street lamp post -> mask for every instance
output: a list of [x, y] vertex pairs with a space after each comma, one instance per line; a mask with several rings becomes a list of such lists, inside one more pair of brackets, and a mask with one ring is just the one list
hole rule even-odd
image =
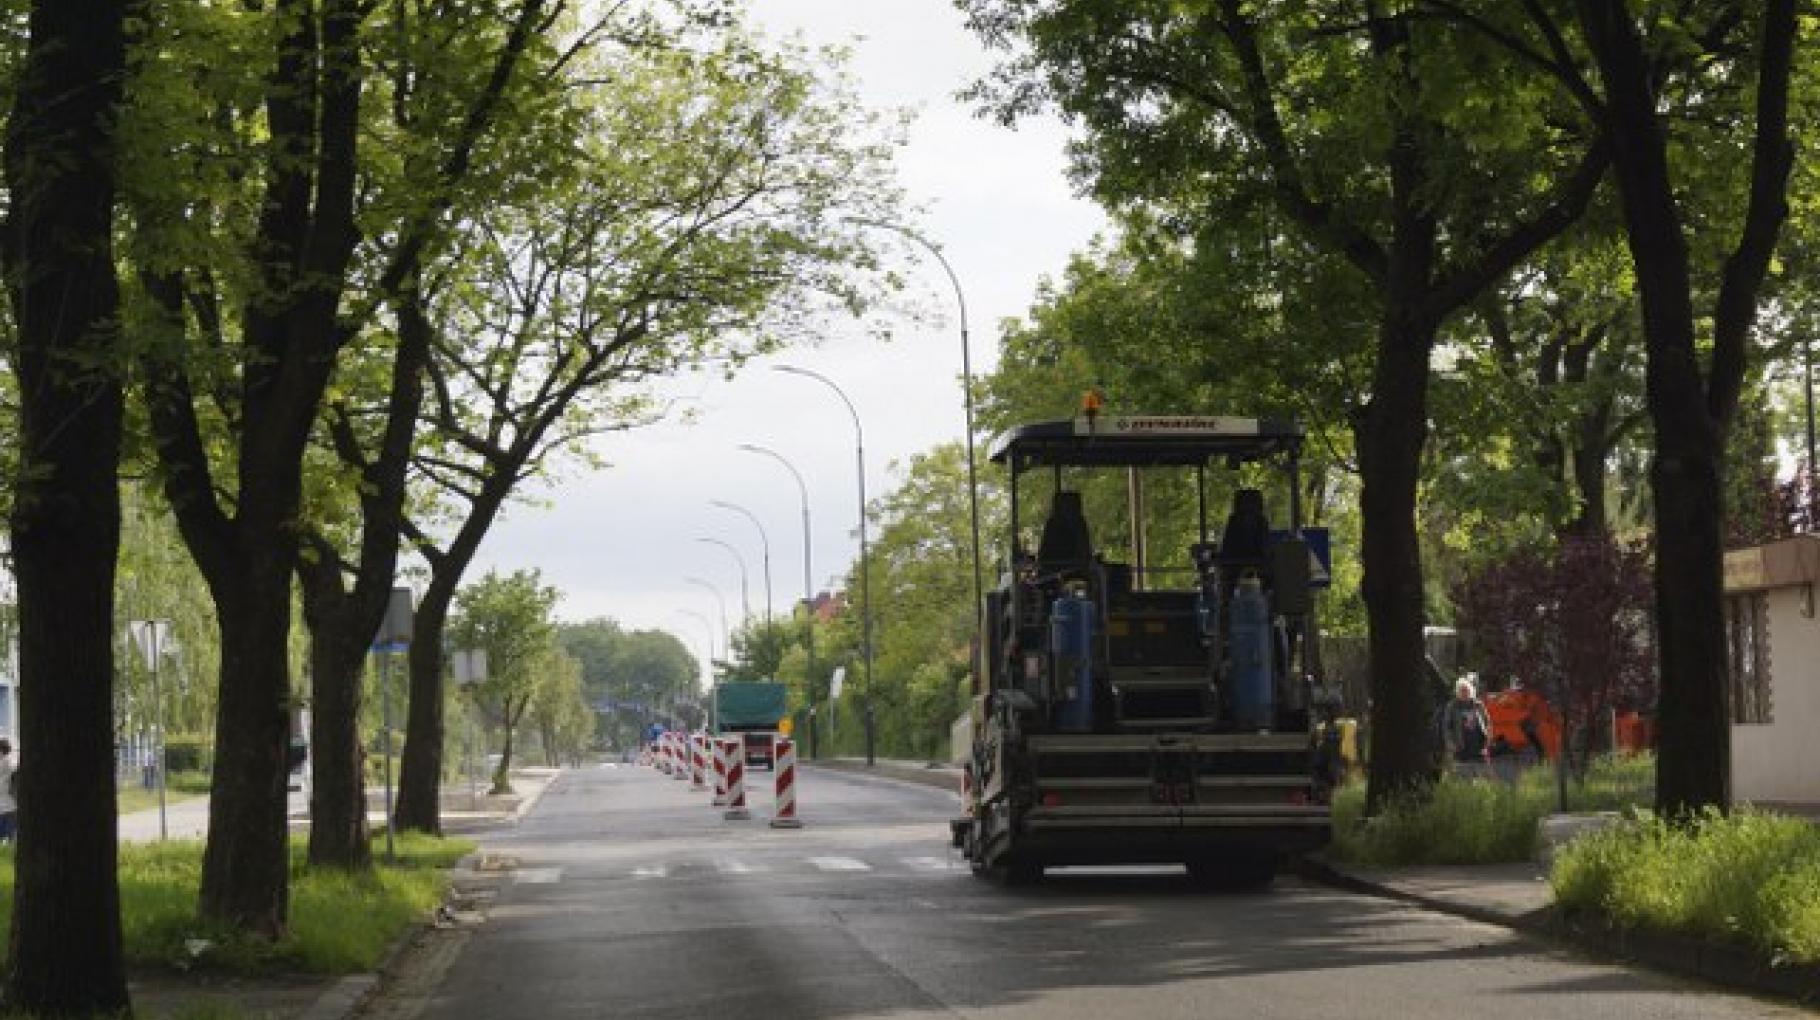
[[767, 626], [772, 620], [772, 587], [768, 535], [760, 519], [748, 509], [731, 501], [715, 499], [709, 502], [710, 506], [728, 510], [744, 516], [755, 526], [761, 538], [765, 592], [765, 619]]
[[722, 652], [725, 659], [730, 661], [731, 657], [730, 641], [725, 600], [718, 588], [707, 580], [697, 577], [686, 577], [684, 582], [706, 589], [714, 596], [719, 612]]
[[958, 276], [938, 246], [919, 233], [903, 225], [887, 221], [853, 217], [853, 223], [895, 233], [929, 252], [942, 268], [953, 288], [959, 312], [959, 329], [962, 359], [966, 457], [968, 474], [974, 598], [974, 645], [971, 666], [977, 684], [983, 676], [980, 659], [984, 654], [984, 605], [982, 567], [982, 548], [975, 441], [975, 422], [967, 304]]
[[811, 370], [787, 365], [774, 366], [776, 371], [808, 377], [824, 384], [838, 396], [850, 413], [856, 431], [856, 457], [858, 469], [859, 529], [861, 553], [862, 609], [862, 636], [865, 691], [865, 716], [864, 737], [867, 765], [875, 764], [875, 727], [873, 699], [873, 667], [872, 606], [869, 591], [869, 546], [868, 539], [863, 426], [856, 408], [841, 388], [829, 378]]
[[717, 546], [725, 550], [733, 556], [739, 567], [741, 584], [741, 595], [742, 623], [750, 617], [748, 570], [742, 554], [732, 544], [722, 540], [710, 537], [698, 537], [696, 541]]
[[154, 776], [158, 798], [160, 841], [168, 839], [165, 743], [165, 729], [159, 663], [170, 642], [172, 625], [169, 619], [130, 620], [129, 626], [148, 665], [152, 690]]
[[709, 673], [710, 687], [712, 684], [712, 664], [714, 656], [713, 646], [714, 629], [712, 621], [705, 615], [695, 611], [681, 608], [678, 613], [698, 621], [703, 625], [708, 635], [708, 645], [709, 653], [704, 664]]
[[772, 449], [756, 444], [746, 443], [739, 446], [740, 450], [766, 456], [779, 463], [791, 474], [799, 490], [803, 535], [803, 574], [805, 613], [805, 630], [806, 674], [805, 693], [809, 715], [809, 756], [814, 759], [818, 754], [815, 720], [814, 682], [815, 674], [814, 651], [814, 627], [815, 615], [812, 561], [812, 538], [810, 504], [806, 484], [801, 474], [787, 458]]
[[388, 861], [395, 860], [394, 827], [393, 743], [389, 676], [391, 653], [408, 649], [413, 632], [413, 591], [407, 587], [393, 587], [374, 646], [380, 657], [384, 765], [386, 856]]

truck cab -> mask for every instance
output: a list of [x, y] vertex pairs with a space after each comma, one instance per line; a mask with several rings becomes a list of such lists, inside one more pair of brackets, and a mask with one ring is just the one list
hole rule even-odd
[[768, 681], [730, 681], [717, 684], [714, 690], [714, 729], [719, 735], [738, 738], [741, 742], [744, 763], [749, 767], [775, 768], [775, 747], [781, 722], [788, 714], [788, 689], [784, 684]]
[[[972, 705], [963, 812], [952, 835], [979, 875], [1011, 881], [1033, 880], [1051, 865], [1178, 862], [1207, 884], [1239, 888], [1267, 884], [1284, 858], [1323, 846], [1330, 834], [1329, 799], [1339, 766], [1335, 727], [1321, 726], [1338, 708], [1312, 680], [1314, 592], [1325, 580], [1326, 535], [1301, 525], [1299, 464], [1303, 432], [1292, 422], [1251, 418], [1175, 416], [1110, 418], [1091, 415], [1015, 428], [997, 444], [991, 458], [1010, 472], [1011, 527], [1006, 571], [986, 601], [985, 680]], [[1152, 568], [1146, 488], [1167, 473], [1187, 477], [1197, 518], [1187, 548], [1171, 551], [1172, 568]], [[1121, 528], [1088, 521], [1082, 484], [1109, 471], [1124, 475], [1127, 499]], [[1022, 541], [1033, 501], [1043, 514], [1033, 550]], [[1106, 544], [1104, 533], [1117, 530], [1124, 549]], [[1222, 507], [1223, 525], [1212, 527], [1213, 502]]]

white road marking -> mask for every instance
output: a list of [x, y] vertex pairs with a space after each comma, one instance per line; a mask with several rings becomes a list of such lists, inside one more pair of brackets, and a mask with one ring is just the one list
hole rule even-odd
[[660, 879], [667, 876], [667, 866], [661, 865], [640, 867], [633, 870], [632, 877], [642, 879]]
[[956, 865], [947, 858], [939, 857], [924, 856], [903, 858], [902, 862], [913, 869], [919, 871], [942, 872], [955, 870]]
[[858, 872], [871, 870], [870, 866], [863, 862], [853, 858], [841, 857], [812, 857], [807, 859], [808, 863], [823, 871], [844, 872]]
[[556, 884], [561, 880], [562, 869], [558, 867], [549, 868], [539, 868], [521, 869], [515, 872], [514, 880], [518, 884]]
[[722, 874], [737, 875], [751, 874], [763, 871], [765, 869], [752, 866], [746, 862], [735, 860], [720, 860], [715, 862], [716, 867]]

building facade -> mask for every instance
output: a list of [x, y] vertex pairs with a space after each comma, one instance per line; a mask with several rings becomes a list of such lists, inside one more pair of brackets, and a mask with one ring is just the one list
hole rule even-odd
[[1731, 776], [1734, 801], [1810, 808], [1820, 804], [1820, 673], [1820, 620], [1816, 613], [1816, 583], [1820, 581], [1820, 536], [1805, 535], [1773, 543], [1729, 552], [1725, 556], [1725, 604], [1730, 672]]

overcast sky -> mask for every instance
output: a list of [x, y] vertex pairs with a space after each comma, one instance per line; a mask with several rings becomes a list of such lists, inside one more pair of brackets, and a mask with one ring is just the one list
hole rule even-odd
[[[810, 496], [814, 582], [823, 590], [856, 557], [858, 509], [852, 426], [836, 396], [811, 380], [776, 373], [771, 364], [798, 364], [834, 378], [854, 400], [865, 423], [868, 495], [882, 494], [899, 475], [890, 464], [961, 435], [960, 356], [952, 292], [934, 261], [925, 258], [911, 277], [912, 300], [943, 315], [902, 329], [889, 345], [856, 338], [852, 327], [832, 323], [830, 341], [756, 363], [731, 382], [701, 374], [680, 383], [696, 404], [693, 424], [661, 425], [604, 440], [597, 449], [611, 464], [597, 473], [570, 468], [556, 486], [536, 494], [538, 505], [513, 507], [489, 537], [470, 576], [534, 566], [565, 595], [559, 613], [568, 620], [608, 616], [629, 627], [669, 629], [704, 656], [711, 631], [683, 610], [719, 619], [713, 594], [683, 578], [702, 577], [724, 593], [731, 624], [740, 616], [740, 573], [731, 553], [697, 539], [716, 538], [735, 546], [749, 565], [752, 612], [764, 612], [763, 560], [758, 531], [748, 519], [707, 505], [714, 498], [740, 503], [758, 517], [769, 534], [774, 605], [781, 612], [803, 594], [803, 546], [798, 491], [783, 466], [736, 448], [742, 441], [772, 446], [803, 473]], [[851, 70], [865, 102], [917, 113], [898, 167], [911, 204], [927, 210], [918, 225], [944, 252], [960, 278], [969, 306], [976, 372], [995, 364], [999, 320], [1026, 312], [1040, 278], [1056, 275], [1105, 223], [1094, 205], [1073, 195], [1064, 173], [1066, 131], [1058, 121], [1030, 121], [1013, 131], [979, 119], [953, 94], [992, 65], [949, 0], [751, 0], [755, 19], [769, 36], [799, 35], [811, 45], [842, 43], [854, 48]]]

